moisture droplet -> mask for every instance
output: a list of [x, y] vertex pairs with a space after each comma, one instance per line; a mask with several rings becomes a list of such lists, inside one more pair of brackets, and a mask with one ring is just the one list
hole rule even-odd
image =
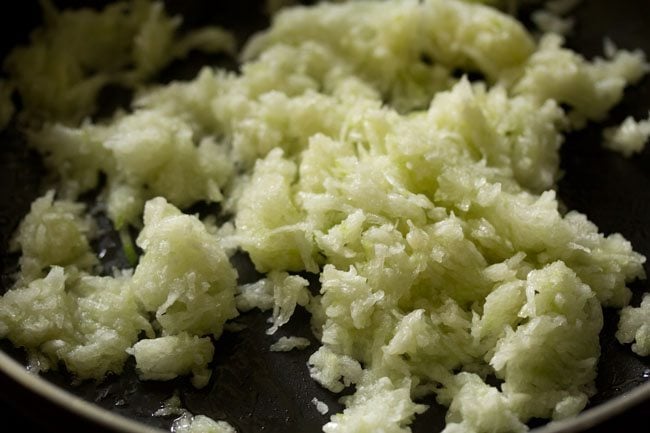
[[642, 374], [642, 378], [646, 379], [650, 378], [650, 369], [645, 369]]

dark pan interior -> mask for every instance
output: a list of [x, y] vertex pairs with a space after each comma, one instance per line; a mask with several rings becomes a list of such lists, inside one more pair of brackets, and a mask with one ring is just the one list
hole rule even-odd
[[[319, 432], [330, 416], [319, 414], [310, 402], [315, 397], [328, 404], [331, 414], [342, 410], [337, 396], [323, 389], [310, 379], [306, 366], [309, 355], [318, 347], [309, 330], [307, 314], [301, 309], [288, 325], [271, 338], [265, 334], [267, 315], [255, 313], [242, 315], [237, 321], [248, 326], [244, 331], [224, 334], [217, 345], [212, 380], [204, 390], [195, 390], [186, 379], [163, 383], [137, 381], [131, 364], [124, 376], [110, 378], [99, 384], [88, 382], [73, 386], [65, 373], [46, 373], [45, 379], [101, 407], [152, 426], [168, 429], [173, 418], [151, 417], [152, 413], [177, 389], [185, 407], [192, 412], [226, 420], [242, 433], [263, 432]], [[650, 149], [629, 159], [600, 148], [602, 127], [623, 121], [626, 116], [646, 117], [650, 108], [650, 79], [646, 77], [641, 83], [627, 91], [623, 103], [618, 106], [603, 125], [591, 125], [585, 130], [568, 136], [562, 150], [562, 167], [565, 174], [559, 184], [559, 196], [568, 208], [584, 212], [604, 233], [621, 232], [643, 255], [650, 255]], [[20, 133], [10, 128], [0, 135], [0, 241], [1, 291], [9, 287], [17, 258], [6, 250], [11, 234], [35, 197], [43, 191], [45, 173], [37, 155], [27, 149]], [[620, 47], [642, 49], [650, 54], [650, 30], [646, 18], [650, 16], [650, 3], [646, 0], [587, 0], [575, 12], [576, 26], [567, 43], [570, 47], [589, 57], [602, 53], [603, 38], [608, 37]], [[647, 381], [650, 374], [650, 360], [635, 356], [629, 348], [617, 343], [614, 337], [618, 316], [616, 312], [608, 310], [601, 340], [602, 352], [597, 382], [598, 392], [589, 405], [596, 406], [615, 398]], [[168, 1], [169, 10], [182, 13], [188, 26], [217, 23], [235, 31], [241, 40], [269, 23], [259, 1], [217, 2], [185, 1]], [[25, 41], [29, 29], [39, 22], [38, 2], [12, 2], [0, 6], [0, 27], [4, 34], [0, 41], [0, 57], [13, 45]], [[176, 78], [191, 78], [201, 63], [207, 62], [236, 67], [232, 59], [194, 55], [187, 61], [174, 64], [161, 74], [160, 81]], [[414, 433], [440, 431], [444, 425], [444, 409], [427, 399], [432, 408], [414, 421]], [[313, 343], [307, 350], [284, 353], [269, 353], [268, 346], [283, 334], [309, 337]], [[107, 251], [107, 266], [125, 264], [117, 236], [108, 235], [97, 242], [96, 249]], [[255, 281], [258, 277], [245, 255], [237, 255], [234, 259], [240, 272], [242, 282]], [[22, 363], [25, 354], [3, 341], [0, 347]], [[0, 390], [7, 401], [20, 406], [35, 396], [15, 398]], [[636, 304], [647, 284], [639, 281], [633, 285]], [[105, 96], [108, 106], [115, 103], [109, 90]], [[85, 2], [69, 1], [56, 4], [76, 6]], [[100, 223], [109, 228], [109, 222], [100, 216]]]

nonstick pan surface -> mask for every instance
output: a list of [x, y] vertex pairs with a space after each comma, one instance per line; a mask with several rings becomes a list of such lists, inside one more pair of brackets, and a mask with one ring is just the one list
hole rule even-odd
[[[137, 381], [132, 364], [123, 376], [109, 378], [100, 384], [88, 382], [73, 386], [65, 373], [51, 372], [39, 377], [28, 374], [23, 368], [24, 354], [5, 341], [0, 342], [0, 400], [5, 400], [0, 414], [16, 417], [14, 410], [30, 416], [17, 418], [27, 426], [38, 426], [44, 431], [74, 430], [99, 431], [145, 431], [149, 428], [168, 430], [174, 417], [151, 417], [164, 401], [177, 390], [185, 408], [191, 412], [229, 421], [240, 433], [267, 432], [319, 432], [330, 416], [318, 414], [311, 402], [314, 397], [328, 404], [331, 414], [342, 410], [337, 398], [310, 379], [306, 365], [309, 355], [318, 346], [309, 330], [307, 313], [301, 310], [273, 337], [265, 335], [267, 314], [244, 314], [238, 321], [248, 326], [243, 332], [223, 334], [216, 351], [211, 382], [205, 389], [195, 390], [185, 378], [163, 383]], [[602, 127], [619, 123], [627, 116], [646, 117], [650, 108], [650, 79], [646, 77], [641, 83], [628, 89], [622, 102], [605, 122], [568, 136], [562, 150], [563, 177], [559, 183], [559, 196], [567, 208], [585, 213], [605, 233], [620, 232], [631, 241], [636, 251], [650, 257], [650, 149], [629, 159], [600, 147]], [[638, 420], [650, 409], [650, 359], [638, 357], [614, 338], [618, 316], [616, 311], [606, 310], [596, 395], [592, 399], [588, 410], [575, 419], [548, 425], [530, 425], [549, 432], [591, 431], [595, 428], [614, 428], [613, 421]], [[32, 201], [43, 192], [45, 173], [38, 156], [26, 148], [23, 138], [15, 129], [0, 133], [0, 290], [4, 291], [10, 284], [17, 257], [7, 252], [8, 240]], [[576, 25], [568, 40], [568, 46], [588, 57], [602, 53], [603, 38], [607, 37], [623, 48], [639, 48], [650, 54], [650, 2], [646, 0], [586, 0], [574, 11]], [[260, 1], [219, 2], [183, 1], [167, 1], [169, 11], [182, 13], [188, 26], [216, 23], [234, 31], [241, 40], [269, 24]], [[0, 5], [0, 27], [4, 35], [0, 43], [0, 55], [4, 56], [11, 46], [25, 42], [29, 30], [39, 22], [38, 2], [13, 2]], [[204, 62], [236, 68], [233, 59], [194, 56], [187, 61], [171, 65], [159, 78], [164, 81], [174, 78], [190, 79]], [[431, 400], [423, 401], [432, 407], [411, 426], [415, 433], [440, 431], [444, 426], [444, 409]], [[284, 334], [310, 338], [313, 344], [307, 350], [282, 353], [268, 352], [269, 345]], [[96, 249], [107, 251], [107, 266], [125, 264], [117, 237], [109, 234], [97, 242]], [[233, 258], [244, 283], [254, 281], [259, 277], [244, 254]], [[109, 89], [105, 93], [106, 104], [113, 105], [126, 95]], [[632, 284], [637, 304], [647, 283], [643, 281]], [[62, 6], [95, 5], [101, 2], [56, 2]], [[100, 218], [100, 223], [108, 228], [108, 221]]]

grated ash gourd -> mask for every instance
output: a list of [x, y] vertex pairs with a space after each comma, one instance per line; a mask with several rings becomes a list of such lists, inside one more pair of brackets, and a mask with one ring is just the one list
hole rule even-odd
[[[477, 2], [455, 0], [397, 1], [359, 1], [280, 10], [269, 30], [253, 38], [243, 50], [240, 74], [204, 68], [195, 80], [140, 90], [129, 113], [120, 112], [107, 122], [76, 125], [48, 122], [30, 132], [31, 143], [61, 177], [62, 198], [55, 201], [52, 193], [39, 200], [16, 236], [23, 253], [21, 279], [0, 301], [0, 334], [29, 350], [42, 368], [55, 368], [59, 360], [81, 379], [103, 377], [108, 371], [119, 372], [128, 353], [134, 354], [142, 379], [164, 380], [192, 372], [195, 386], [207, 384], [213, 348], [207, 336], [219, 337], [225, 323], [241, 310], [274, 308], [272, 332], [287, 322], [297, 304], [312, 312], [312, 327], [323, 344], [309, 359], [311, 377], [334, 393], [354, 384], [357, 392], [344, 399], [347, 408], [323, 427], [325, 433], [408, 432], [413, 417], [427, 409], [417, 399], [430, 394], [449, 407], [445, 432], [524, 432], [529, 418], [565, 418], [581, 411], [594, 391], [603, 306], [624, 307], [631, 301], [627, 282], [644, 277], [644, 258], [619, 234], [605, 236], [578, 212], [561, 213], [554, 191], [564, 133], [605, 117], [626, 88], [649, 70], [642, 53], [610, 49], [607, 56], [589, 61], [564, 47], [561, 35], [547, 34], [536, 40], [512, 17]], [[96, 186], [100, 172], [109, 180], [101, 196], [116, 226], [136, 225], [144, 207], [144, 226], [137, 243], [145, 252], [132, 274], [94, 278], [86, 237], [90, 231], [81, 206], [73, 203], [80, 193]], [[234, 216], [235, 229], [214, 230], [178, 210], [201, 200], [219, 202]], [[53, 258], [41, 254], [30, 233], [50, 225], [80, 248], [75, 257]], [[645, 303], [638, 309], [624, 308], [619, 339], [646, 354]], [[268, 278], [236, 290], [236, 274], [225, 254], [235, 242]], [[89, 340], [99, 332], [116, 340], [105, 339], [110, 366], [83, 357]], [[320, 295], [311, 296], [299, 271], [320, 273]], [[82, 314], [90, 299], [111, 317]], [[456, 69], [483, 74], [484, 81], [453, 77]], [[60, 112], [73, 114], [88, 105], [84, 100]], [[502, 382], [498, 388], [486, 383], [492, 375]], [[32, 304], [45, 296], [56, 301]]]

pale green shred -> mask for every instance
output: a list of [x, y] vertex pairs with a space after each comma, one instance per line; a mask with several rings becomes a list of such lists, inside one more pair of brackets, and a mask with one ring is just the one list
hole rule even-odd
[[604, 142], [604, 146], [609, 149], [619, 152], [625, 157], [629, 157], [635, 154], [643, 151], [650, 137], [650, 113], [647, 119], [637, 121], [631, 116], [626, 118], [619, 126], [605, 129], [603, 132]]
[[[561, 35], [546, 34], [536, 41], [516, 19], [480, 2], [508, 8], [508, 1], [414, 0], [359, 1], [280, 9], [270, 29], [254, 37], [243, 50], [240, 73], [204, 68], [194, 80], [138, 90], [131, 112], [119, 112], [106, 122], [48, 123], [29, 132], [29, 140], [61, 178], [60, 201], [50, 193], [36, 202], [20, 228], [16, 243], [23, 251], [19, 283], [0, 300], [0, 333], [26, 348], [43, 369], [54, 368], [60, 359], [79, 378], [100, 378], [108, 371], [120, 371], [128, 348], [143, 379], [164, 380], [190, 373], [196, 386], [207, 385], [214, 349], [207, 336], [217, 338], [238, 310], [273, 310], [270, 334], [286, 323], [299, 305], [311, 313], [313, 331], [323, 344], [309, 359], [309, 375], [334, 393], [354, 385], [356, 392], [344, 399], [346, 409], [323, 427], [326, 433], [409, 432], [413, 417], [427, 409], [418, 399], [431, 394], [449, 409], [445, 433], [520, 432], [531, 418], [563, 419], [581, 411], [594, 393], [603, 306], [623, 308], [618, 338], [639, 353], [648, 354], [647, 299], [637, 308], [630, 308], [629, 281], [644, 277], [644, 258], [620, 234], [603, 235], [582, 213], [562, 213], [553, 189], [559, 176], [559, 151], [565, 133], [604, 117], [623, 96], [623, 90], [649, 72], [643, 53], [606, 47], [606, 57], [588, 60], [565, 47]], [[212, 50], [227, 46], [227, 35], [207, 29], [174, 43], [177, 21], [166, 17], [159, 5], [141, 1], [109, 7], [103, 12], [48, 12], [57, 23], [71, 21], [70, 30], [44, 30], [32, 47], [17, 50], [8, 65], [60, 44], [72, 32], [79, 13], [101, 28], [97, 52], [58, 59], [70, 80], [56, 79], [50, 95], [32, 93], [18, 80], [16, 90], [30, 108], [55, 119], [78, 120], [91, 110], [98, 89], [108, 82], [140, 82], [189, 45]], [[137, 226], [144, 207], [144, 225], [136, 244], [144, 251], [132, 276], [92, 277], [85, 274], [96, 263], [86, 240], [92, 231], [80, 205], [70, 201], [97, 187], [103, 175], [107, 184], [99, 195], [116, 227]], [[77, 314], [98, 286], [124, 291], [133, 333], [98, 318], [82, 326]], [[237, 274], [227, 259], [238, 245], [266, 277], [255, 283], [236, 287]], [[121, 337], [104, 350], [115, 355], [93, 370], [83, 351], [100, 328]], [[234, 218], [223, 226], [179, 211], [201, 202], [218, 202]], [[185, 413], [176, 423], [177, 431], [231, 431], [225, 424]], [[312, 296], [304, 271], [320, 275], [320, 294]], [[78, 70], [85, 61], [99, 69], [86, 76]], [[456, 78], [456, 70], [475, 73], [480, 79]], [[105, 53], [127, 49], [127, 57], [107, 57]], [[132, 11], [122, 23], [114, 20], [126, 8]], [[646, 133], [635, 127], [634, 138], [635, 144]], [[551, 6], [559, 14], [571, 1]], [[70, 243], [75, 249], [54, 248], [58, 242]], [[85, 41], [69, 53], [87, 50]], [[105, 314], [120, 314], [121, 304]]]
[[362, 374], [362, 368], [360, 363], [356, 360], [344, 355], [337, 355], [325, 345], [320, 347], [317, 351], [313, 353], [309, 360], [310, 370], [311, 377], [323, 386], [333, 392], [340, 392], [345, 388], [360, 381]]
[[639, 307], [634, 307], [628, 306], [622, 309], [620, 313], [620, 320], [618, 330], [616, 336], [621, 343], [632, 343], [632, 350], [640, 356], [650, 356], [650, 294], [645, 294]]
[[264, 311], [273, 309], [271, 320], [273, 324], [266, 332], [270, 335], [274, 334], [279, 328], [287, 323], [298, 305], [303, 307], [307, 306], [311, 299], [311, 295], [308, 289], [308, 281], [298, 275], [290, 275], [285, 272], [272, 271], [268, 273], [268, 277], [251, 284], [239, 286], [239, 292], [236, 298], [237, 308], [242, 311], [248, 311], [254, 308]]
[[247, 312], [255, 308], [259, 309], [261, 311], [266, 311], [274, 308], [274, 299], [272, 282], [266, 278], [262, 278], [256, 282], [247, 284], [240, 285], [237, 287], [236, 306], [239, 311]]
[[138, 253], [135, 247], [132, 236], [127, 228], [122, 228], [119, 232], [119, 236], [122, 248], [122, 250], [127, 261], [131, 267], [135, 266], [138, 261]]
[[308, 290], [308, 281], [301, 277], [296, 275], [290, 275], [284, 272], [269, 272], [269, 278], [273, 285], [274, 306], [272, 318], [273, 322], [273, 326], [266, 333], [271, 334], [276, 332], [278, 328], [286, 324], [295, 311], [296, 306], [306, 306], [310, 300], [310, 293]]

